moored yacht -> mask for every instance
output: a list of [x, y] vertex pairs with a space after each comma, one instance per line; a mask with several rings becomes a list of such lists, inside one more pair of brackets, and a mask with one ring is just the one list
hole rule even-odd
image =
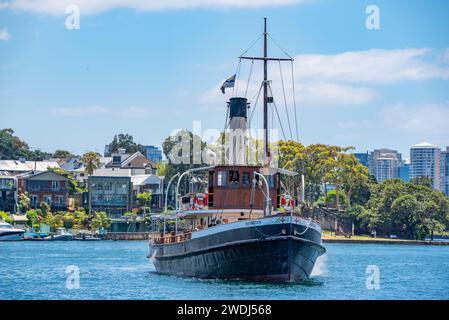
[[13, 241], [22, 240], [22, 237], [25, 231], [23, 229], [12, 227], [9, 223], [2, 221], [0, 221], [0, 241]]

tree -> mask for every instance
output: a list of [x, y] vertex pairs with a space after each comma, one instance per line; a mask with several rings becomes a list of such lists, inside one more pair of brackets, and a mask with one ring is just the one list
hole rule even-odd
[[44, 217], [46, 217], [50, 212], [51, 207], [50, 206], [46, 201], [42, 201], [39, 206], [41, 210], [43, 218]]
[[165, 177], [167, 173], [168, 167], [166, 163], [162, 162], [161, 162], [157, 164], [157, 169], [156, 174], [159, 176]]
[[53, 154], [53, 157], [56, 158], [67, 159], [71, 157], [72, 155], [69, 151], [57, 149]]
[[95, 212], [91, 224], [92, 228], [99, 229], [107, 229], [111, 226], [112, 222], [113, 221], [109, 218], [108, 218], [106, 213], [104, 212]]
[[117, 134], [119, 135], [115, 135], [111, 143], [107, 145], [106, 149], [105, 156], [111, 156], [112, 153], [117, 152], [119, 148], [121, 148], [125, 149], [127, 153], [131, 153], [140, 152], [144, 155], [146, 155], [146, 151], [144, 147], [140, 144], [135, 143], [133, 139], [133, 136], [128, 134]]
[[391, 215], [393, 224], [397, 226], [405, 232], [407, 238], [414, 238], [415, 236], [416, 227], [419, 221], [419, 215], [423, 210], [422, 204], [417, 201], [413, 195], [403, 195], [393, 201], [391, 208]]
[[95, 152], [90, 151], [92, 152], [88, 152], [83, 155], [81, 160], [83, 163], [85, 167], [85, 173], [89, 176], [91, 176], [95, 170], [99, 168], [101, 165], [100, 159], [99, 155]]
[[136, 198], [140, 201], [142, 205], [146, 207], [150, 207], [151, 204], [152, 194], [151, 192], [145, 192], [138, 194]]
[[35, 225], [39, 225], [39, 217], [37, 212], [35, 209], [31, 209], [26, 212], [26, 216], [28, 220], [27, 224], [31, 227], [34, 227]]
[[22, 157], [23, 157], [29, 160], [43, 160], [48, 159], [52, 157], [52, 153], [43, 152], [38, 149], [31, 152], [29, 145], [18, 137], [14, 135], [14, 130], [8, 128], [0, 130], [0, 160], [17, 160]]
[[27, 211], [30, 207], [30, 199], [27, 195], [26, 193], [22, 193], [22, 191], [19, 195], [19, 199], [18, 204], [20, 212], [23, 213]]
[[[206, 147], [206, 143], [202, 141], [200, 137], [187, 130], [180, 130], [174, 136], [167, 137], [164, 141], [162, 146], [164, 154], [168, 160], [166, 167], [166, 173], [165, 178], [168, 182], [176, 173], [182, 173], [190, 169], [205, 166], [201, 163], [195, 163], [195, 160], [202, 159], [202, 151]], [[181, 148], [178, 148], [180, 144], [184, 142], [187, 144], [186, 147], [188, 154], [181, 154]], [[178, 162], [172, 160], [179, 160], [177, 159], [183, 155], [183, 161]], [[184, 185], [182, 185], [180, 191], [184, 193]], [[195, 150], [198, 149], [193, 146], [200, 146], [199, 150]]]
[[3, 160], [14, 159], [18, 159], [21, 157], [29, 157], [30, 153], [29, 147], [27, 143], [21, 140], [21, 139], [14, 135], [14, 130], [8, 128], [0, 130], [0, 159]]
[[12, 220], [10, 216], [7, 212], [1, 211], [0, 212], [0, 221], [3, 220], [8, 223], [12, 223]]
[[61, 215], [55, 214], [53, 215], [52, 213], [48, 212], [43, 221], [46, 224], [51, 228], [55, 229], [63, 226], [63, 218]]

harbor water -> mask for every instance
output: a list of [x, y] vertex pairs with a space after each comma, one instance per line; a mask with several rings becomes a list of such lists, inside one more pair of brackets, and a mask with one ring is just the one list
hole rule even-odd
[[147, 241], [51, 242], [21, 242], [0, 242], [0, 299], [218, 299], [222, 300], [243, 299], [449, 299], [449, 246], [397, 245], [362, 244], [326, 244], [327, 253], [318, 260], [311, 279], [303, 284], [266, 284], [242, 281], [205, 280], [159, 275], [146, 257], [148, 253]]

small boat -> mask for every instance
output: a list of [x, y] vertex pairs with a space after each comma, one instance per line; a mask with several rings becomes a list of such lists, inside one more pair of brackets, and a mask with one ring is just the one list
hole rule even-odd
[[8, 223], [3, 221], [0, 221], [0, 241], [13, 241], [22, 240], [22, 237], [25, 231], [24, 230], [19, 228], [15, 228]]
[[68, 232], [67, 231], [66, 229], [61, 227], [62, 228], [57, 228], [57, 230], [56, 234], [53, 234], [49, 236], [43, 238], [44, 241], [69, 241], [73, 240], [73, 235]]
[[73, 240], [80, 241], [98, 241], [102, 239], [97, 237], [90, 235], [82, 234], [81, 236], [77, 236], [73, 238]]

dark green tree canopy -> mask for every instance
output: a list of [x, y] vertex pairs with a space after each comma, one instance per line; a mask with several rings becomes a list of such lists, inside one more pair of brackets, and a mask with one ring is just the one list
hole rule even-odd
[[119, 148], [121, 148], [126, 149], [126, 153], [134, 153], [139, 151], [140, 152], [144, 155], [146, 156], [146, 151], [144, 147], [140, 144], [134, 142], [133, 136], [128, 134], [117, 134], [119, 135], [115, 135], [111, 143], [108, 144], [105, 151], [105, 156], [111, 156], [112, 153], [117, 152]]

